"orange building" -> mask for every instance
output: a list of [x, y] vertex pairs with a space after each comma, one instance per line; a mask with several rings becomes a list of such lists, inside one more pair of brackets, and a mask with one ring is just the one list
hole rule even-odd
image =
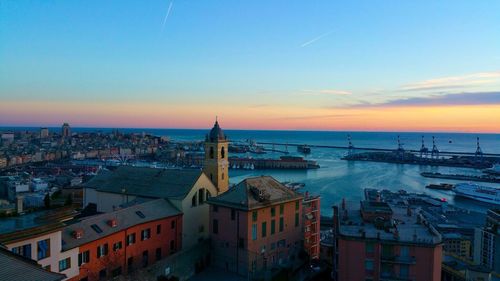
[[252, 178], [247, 178], [221, 195], [211, 198], [207, 201], [211, 205], [210, 212], [210, 229], [212, 244], [212, 263], [216, 266], [224, 269], [250, 278], [268, 276], [273, 268], [292, 267], [300, 261], [299, 254], [303, 249], [302, 202], [303, 196], [289, 189], [271, 177], [267, 176]]
[[363, 281], [369, 280], [378, 281], [400, 280], [417, 281], [441, 281], [442, 241], [441, 236], [424, 218], [418, 211], [403, 205], [390, 205], [386, 202], [374, 201], [362, 201], [361, 204], [343, 201], [340, 207], [334, 206], [334, 233], [336, 241], [334, 245], [335, 253], [333, 274], [336, 280]]
[[182, 241], [182, 215], [180, 211], [164, 199], [157, 199], [85, 219], [77, 223], [67, 226], [63, 231], [62, 238], [63, 251], [79, 247], [78, 261], [79, 275], [69, 280], [90, 281], [107, 279], [128, 273], [138, 268], [145, 267], [181, 249]]

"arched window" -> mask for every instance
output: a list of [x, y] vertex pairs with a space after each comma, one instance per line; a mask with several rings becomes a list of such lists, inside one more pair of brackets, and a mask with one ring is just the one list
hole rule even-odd
[[213, 147], [210, 147], [210, 153], [209, 151], [210, 157], [212, 160], [214, 157], [214, 151]]
[[225, 149], [223, 146], [221, 149], [221, 158], [225, 158]]
[[205, 190], [206, 189], [202, 188], [200, 190], [199, 188], [198, 195], [198, 204], [200, 205], [204, 203], [205, 197]]
[[194, 196], [193, 194], [192, 201], [192, 207], [196, 207], [197, 205], [197, 198], [196, 193]]

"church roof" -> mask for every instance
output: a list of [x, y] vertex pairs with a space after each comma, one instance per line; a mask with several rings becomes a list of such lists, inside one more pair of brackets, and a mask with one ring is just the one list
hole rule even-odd
[[302, 198], [302, 195], [286, 187], [271, 176], [261, 176], [259, 177], [247, 178], [217, 197], [212, 197], [207, 201], [211, 204], [222, 205], [245, 210], [250, 210], [278, 204]]
[[113, 171], [103, 171], [86, 183], [83, 184], [84, 187], [93, 188], [101, 192], [105, 192], [126, 194], [152, 198], [184, 198], [191, 190], [202, 174], [202, 170], [193, 170], [161, 169], [143, 167], [121, 166]]
[[216, 121], [213, 127], [207, 136], [207, 141], [214, 142], [220, 140], [226, 140], [226, 138], [223, 131], [220, 127], [217, 120]]

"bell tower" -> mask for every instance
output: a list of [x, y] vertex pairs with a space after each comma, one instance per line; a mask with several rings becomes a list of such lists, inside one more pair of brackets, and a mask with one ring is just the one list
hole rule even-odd
[[212, 182], [218, 190], [218, 195], [228, 190], [229, 184], [228, 165], [229, 167], [228, 156], [228, 141], [218, 123], [217, 118], [214, 126], [206, 136], [204, 148], [205, 148], [205, 155], [203, 171]]

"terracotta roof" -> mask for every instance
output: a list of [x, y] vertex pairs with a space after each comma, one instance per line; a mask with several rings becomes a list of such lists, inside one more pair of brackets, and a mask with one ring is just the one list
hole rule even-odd
[[304, 197], [296, 192], [286, 187], [271, 176], [259, 176], [261, 177], [248, 178], [242, 181], [227, 191], [216, 197], [212, 197], [207, 201], [211, 204], [231, 206], [230, 207], [247, 210], [260, 208], [272, 205], [278, 204], [302, 198]]
[[[165, 199], [155, 199], [139, 204], [130, 206], [125, 208], [83, 219], [76, 223], [69, 225], [62, 230], [63, 250], [65, 251], [104, 237], [131, 227], [137, 225], [165, 218], [182, 214], [183, 213]], [[81, 237], [76, 239], [75, 235], [76, 230], [81, 232]], [[114, 227], [109, 223], [113, 220], [117, 223]]]

